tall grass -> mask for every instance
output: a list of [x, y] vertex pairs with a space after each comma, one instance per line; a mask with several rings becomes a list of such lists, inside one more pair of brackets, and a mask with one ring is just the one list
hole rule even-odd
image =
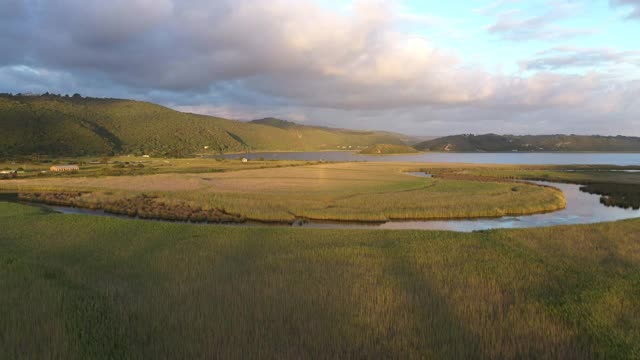
[[636, 209], [640, 208], [640, 173], [634, 172], [608, 171], [607, 167], [597, 166], [573, 167], [569, 170], [555, 167], [547, 168], [536, 167], [532, 169], [521, 166], [510, 166], [499, 168], [439, 168], [428, 170], [434, 173], [439, 177], [445, 179], [460, 179], [482, 181], [536, 180], [582, 184], [581, 190], [593, 194], [602, 195], [601, 201], [604, 205]]
[[[4, 163], [0, 158], [0, 168], [9, 170], [24, 169], [25, 171], [18, 174], [18, 179], [35, 179], [56, 178], [62, 181], [71, 178], [129, 176], [137, 176], [172, 173], [189, 174], [226, 172], [253, 169], [259, 169], [278, 168], [294, 166], [306, 166], [320, 163], [312, 161], [288, 161], [284, 160], [276, 161], [269, 160], [265, 161], [253, 160], [245, 164], [237, 159], [190, 158], [184, 159], [145, 158], [141, 157], [120, 156], [104, 158], [98, 157], [65, 157], [36, 160], [29, 158]], [[52, 164], [80, 164], [80, 170], [76, 172], [57, 173], [48, 171]]]
[[71, 201], [72, 205], [92, 208], [129, 202], [143, 194], [154, 196], [162, 203], [181, 203], [178, 207], [202, 208], [257, 221], [291, 222], [298, 218], [349, 221], [383, 221], [405, 219], [436, 219], [520, 215], [551, 211], [565, 208], [564, 194], [552, 188], [501, 181], [476, 181], [420, 178], [403, 174], [404, 165], [390, 164], [361, 164], [351, 163], [264, 169], [203, 174], [165, 174], [145, 176], [23, 180], [0, 183], [0, 189], [13, 189], [17, 191], [91, 192]]
[[640, 354], [640, 241], [640, 220], [605, 224], [471, 233], [270, 228], [205, 227], [42, 213], [39, 209], [0, 202], [0, 348], [6, 358], [436, 358], [638, 358]]

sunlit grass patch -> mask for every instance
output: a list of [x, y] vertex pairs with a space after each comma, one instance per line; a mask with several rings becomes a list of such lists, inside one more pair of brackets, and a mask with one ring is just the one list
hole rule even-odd
[[24, 192], [33, 191], [78, 191], [91, 192], [71, 202], [74, 206], [97, 207], [101, 204], [121, 203], [123, 198], [134, 198], [144, 195], [156, 197], [160, 203], [180, 203], [173, 207], [187, 207], [213, 210], [251, 220], [264, 221], [290, 222], [298, 218], [344, 221], [381, 221], [411, 219], [437, 219], [479, 217], [492, 217], [529, 214], [557, 210], [566, 206], [562, 193], [552, 188], [495, 181], [452, 180], [415, 177], [403, 173], [409, 167], [405, 164], [357, 163], [341, 163], [202, 174], [163, 174], [146, 176], [24, 180], [1, 183], [0, 187]]
[[638, 282], [640, 274], [640, 220], [592, 225], [463, 233], [420, 231], [321, 230], [288, 228], [210, 227], [42, 213], [38, 208], [0, 202], [0, 347], [8, 358], [56, 356], [62, 358], [130, 357], [295, 358], [383, 357], [392, 358], [524, 358], [530, 356], [550, 358], [636, 358], [640, 353], [640, 325], [635, 320], [640, 309]]

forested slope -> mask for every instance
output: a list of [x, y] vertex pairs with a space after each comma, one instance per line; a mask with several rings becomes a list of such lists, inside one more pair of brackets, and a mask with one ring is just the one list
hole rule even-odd
[[280, 127], [258, 122], [244, 122], [214, 117], [179, 112], [156, 104], [129, 100], [71, 97], [54, 95], [28, 96], [1, 95], [0, 103], [0, 156], [40, 154], [69, 156], [121, 154], [149, 154], [159, 156], [185, 156], [197, 153], [210, 153], [252, 151], [275, 151], [330, 150], [363, 147], [383, 142], [402, 144], [401, 135], [382, 132], [341, 130], [294, 124], [290, 127]]
[[432, 151], [473, 152], [569, 152], [573, 151], [578, 152], [633, 152], [640, 151], [640, 138], [623, 136], [551, 135], [528, 135], [522, 136], [489, 134], [479, 135], [465, 134], [444, 137], [420, 143], [414, 146], [419, 150]]

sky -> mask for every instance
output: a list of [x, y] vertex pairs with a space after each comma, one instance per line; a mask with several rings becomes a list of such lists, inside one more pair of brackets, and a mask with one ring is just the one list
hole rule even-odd
[[640, 135], [640, 0], [355, 0], [0, 0], [0, 92], [79, 93], [85, 96], [128, 98], [158, 103], [178, 110], [244, 120], [273, 116], [302, 123], [346, 128], [388, 130], [413, 135], [438, 136], [463, 133]]

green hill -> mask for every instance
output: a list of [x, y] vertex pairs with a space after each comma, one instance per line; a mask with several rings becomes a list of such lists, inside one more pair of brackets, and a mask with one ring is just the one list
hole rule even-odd
[[474, 152], [577, 152], [583, 151], [588, 152], [635, 152], [640, 151], [640, 138], [636, 137], [614, 136], [553, 135], [530, 135], [522, 136], [489, 134], [481, 135], [466, 134], [462, 135], [449, 136], [427, 141], [415, 145], [416, 149], [427, 151]]
[[284, 129], [288, 129], [293, 128], [297, 126], [301, 126], [293, 122], [275, 118], [263, 118], [265, 119], [260, 119], [251, 121], [251, 123], [265, 125], [279, 128]]
[[31, 96], [16, 96], [5, 94], [0, 96], [0, 156], [40, 154], [74, 156], [120, 154], [148, 154], [158, 156], [183, 156], [199, 153], [237, 152], [244, 151], [293, 151], [330, 150], [365, 147], [377, 143], [403, 144], [402, 135], [371, 131], [356, 131], [305, 126], [277, 119], [266, 119], [248, 123], [220, 118], [179, 112], [156, 104], [128, 100], [73, 97], [53, 95]]
[[346, 149], [365, 148], [378, 143], [388, 143], [396, 145], [404, 145], [409, 139], [407, 136], [391, 132], [341, 129], [317, 126], [301, 125], [293, 122], [272, 118], [264, 118], [266, 119], [253, 120], [251, 124], [261, 125], [278, 128], [286, 131], [290, 138], [295, 139], [291, 147], [298, 148], [302, 148], [306, 150], [323, 149], [329, 150]]
[[360, 152], [360, 154], [384, 155], [399, 154], [417, 153], [418, 151], [414, 148], [410, 146], [406, 145], [381, 144], [376, 144], [368, 147]]

